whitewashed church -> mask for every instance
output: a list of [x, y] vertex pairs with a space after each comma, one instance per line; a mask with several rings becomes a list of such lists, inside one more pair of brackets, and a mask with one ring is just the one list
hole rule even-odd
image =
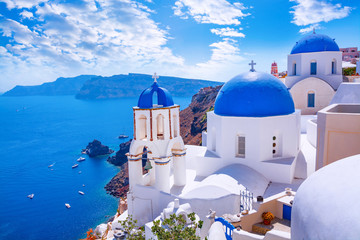
[[316, 114], [316, 112], [325, 107], [328, 106], [336, 91], [343, 80], [342, 73], [342, 53], [335, 41], [335, 40], [326, 35], [318, 34], [314, 32], [311, 34], [306, 36], [299, 40], [295, 45], [288, 56], [287, 67], [288, 76], [286, 77], [285, 84], [289, 88], [295, 103], [295, 108], [301, 110], [302, 115]]
[[[207, 112], [207, 133], [203, 132], [203, 146], [185, 146], [179, 132], [179, 106], [174, 103], [170, 93], [165, 89], [160, 87], [156, 79], [151, 87], [143, 91], [139, 98], [138, 105], [133, 108], [134, 115], [134, 139], [131, 144], [128, 156], [129, 172], [128, 213], [142, 224], [149, 222], [156, 218], [169, 203], [175, 199], [179, 199], [180, 203], [189, 203], [194, 211], [203, 219], [210, 209], [216, 209], [218, 214], [233, 212], [241, 212], [240, 192], [246, 191], [256, 196], [272, 195], [279, 188], [280, 193], [285, 187], [305, 178], [314, 171], [315, 152], [308, 154], [302, 153], [302, 146], [310, 146], [309, 142], [301, 145], [301, 126], [300, 111], [295, 109], [292, 97], [285, 85], [272, 75], [255, 71], [252, 64], [251, 71], [238, 75], [223, 85], [218, 94], [213, 112]], [[151, 168], [148, 173], [144, 174], [141, 161], [144, 148]]]

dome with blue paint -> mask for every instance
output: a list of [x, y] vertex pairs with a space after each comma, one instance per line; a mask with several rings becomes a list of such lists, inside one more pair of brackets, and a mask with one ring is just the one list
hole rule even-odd
[[306, 36], [301, 39], [297, 42], [296, 43], [291, 52], [291, 54], [306, 53], [314, 52], [331, 51], [340, 51], [340, 50], [335, 40], [326, 35], [313, 33], [311, 34]]
[[[150, 88], [145, 89], [141, 94], [138, 101], [138, 107], [141, 108], [166, 107], [171, 106], [175, 105], [174, 104], [171, 94], [165, 88], [159, 87], [158, 83], [155, 81]], [[154, 94], [158, 97], [154, 99]], [[157, 103], [152, 101], [157, 99]]]
[[264, 117], [286, 115], [294, 113], [295, 109], [292, 97], [285, 85], [278, 79], [270, 74], [258, 72], [252, 72], [251, 71], [236, 76], [222, 86], [216, 98], [214, 110], [215, 114], [222, 116], [243, 117]]

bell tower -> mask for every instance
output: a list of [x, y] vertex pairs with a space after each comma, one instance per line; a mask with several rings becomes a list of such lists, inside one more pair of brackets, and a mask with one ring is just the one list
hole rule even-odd
[[[130, 146], [130, 150], [128, 154], [130, 193], [136, 185], [153, 186], [160, 191], [169, 193], [171, 187], [169, 178], [173, 177], [173, 184], [177, 186], [183, 186], [186, 182], [186, 162], [185, 158], [186, 150], [182, 139], [180, 135], [179, 116], [180, 106], [175, 104], [169, 92], [158, 85], [156, 72], [153, 77], [154, 81], [151, 87], [144, 90], [140, 95], [137, 106], [133, 107], [134, 127], [134, 136]], [[143, 149], [146, 149], [147, 157], [147, 163], [146, 168], [150, 170], [147, 174], [143, 175], [142, 166]]]
[[278, 67], [276, 62], [274, 61], [271, 66], [271, 74], [276, 77], [279, 78]]

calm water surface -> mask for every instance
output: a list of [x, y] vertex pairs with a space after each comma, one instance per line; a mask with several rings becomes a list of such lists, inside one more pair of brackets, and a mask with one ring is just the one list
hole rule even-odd
[[[72, 169], [71, 166], [76, 163], [76, 159], [81, 156], [80, 152], [92, 139], [97, 139], [114, 150], [118, 150], [119, 144], [124, 141], [117, 138], [120, 133], [132, 136], [132, 106], [137, 105], [137, 98], [126, 98], [114, 100], [85, 101], [76, 99], [72, 96], [40, 97], [0, 97], [0, 220], [0, 239], [78, 239], [82, 237], [88, 228], [93, 227], [102, 222], [106, 221], [106, 215], [113, 215], [117, 208], [117, 199], [107, 194], [104, 188], [105, 184], [118, 172], [118, 168], [106, 162], [106, 157], [92, 159], [85, 156], [86, 161], [80, 163], [78, 168]], [[174, 98], [174, 102], [180, 105], [182, 109], [188, 106], [192, 98]], [[26, 197], [31, 193], [36, 194], [33, 200]], [[66, 209], [64, 203], [69, 203], [72, 208]], [[85, 195], [77, 194], [80, 189]], [[51, 168], [47, 168], [51, 164], [55, 165]]]

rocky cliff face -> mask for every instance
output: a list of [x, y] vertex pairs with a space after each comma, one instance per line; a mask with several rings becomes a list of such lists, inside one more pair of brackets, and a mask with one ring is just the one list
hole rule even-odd
[[217, 86], [215, 87], [208, 87], [200, 89], [200, 91], [192, 97], [191, 105], [185, 109], [180, 112], [180, 132], [185, 144], [192, 145], [201, 145], [201, 133], [207, 129], [207, 117], [206, 113], [210, 111], [214, 110], [214, 105], [216, 97], [221, 86]]
[[[207, 120], [206, 113], [213, 110], [216, 97], [221, 87], [220, 85], [215, 87], [207, 87], [200, 89], [200, 91], [193, 96], [191, 104], [185, 109], [180, 112], [180, 126], [181, 130], [180, 132], [185, 144], [194, 145], [201, 145], [201, 135], [202, 131], [206, 130], [207, 124]], [[130, 141], [120, 144], [120, 149], [115, 155], [108, 158], [109, 162], [121, 167], [121, 169], [117, 175], [111, 179], [111, 180], [105, 187], [108, 193], [116, 197], [125, 197], [128, 190], [128, 171], [127, 158], [125, 155], [129, 150], [131, 139]]]

